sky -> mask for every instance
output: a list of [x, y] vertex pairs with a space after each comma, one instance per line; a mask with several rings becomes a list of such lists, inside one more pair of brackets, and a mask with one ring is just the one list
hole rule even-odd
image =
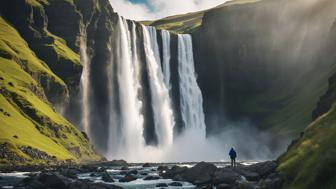
[[169, 16], [202, 10], [214, 7], [228, 0], [110, 0], [110, 2], [115, 11], [120, 15], [126, 18], [139, 21], [140, 20], [152, 20], [162, 18]]

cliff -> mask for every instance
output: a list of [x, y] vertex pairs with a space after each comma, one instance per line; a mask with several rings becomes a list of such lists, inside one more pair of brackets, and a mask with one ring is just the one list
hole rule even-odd
[[199, 83], [203, 92], [205, 113], [207, 113], [207, 125], [210, 132], [223, 125], [226, 121], [233, 122], [247, 119], [254, 125], [263, 130], [267, 130], [280, 136], [292, 136], [298, 134], [312, 119], [311, 114], [319, 98], [327, 88], [327, 79], [335, 71], [332, 63], [323, 57], [328, 35], [335, 16], [336, 5], [334, 1], [312, 1], [308, 3], [302, 0], [292, 1], [277, 1], [269, 0], [221, 7], [205, 12], [201, 27], [193, 33], [195, 57]]
[[[61, 114], [63, 107], [69, 103], [71, 94], [78, 86], [82, 67], [80, 63], [79, 48], [77, 41], [80, 35], [80, 27], [82, 16], [72, 1], [61, 1], [15, 0], [13, 1], [2, 1], [0, 8], [1, 23], [0, 32], [1, 98], [0, 109], [1, 113], [0, 126], [1, 164], [13, 164], [17, 165], [24, 164], [52, 164], [66, 161], [79, 162], [100, 160], [86, 135], [81, 132]], [[73, 19], [74, 21], [67, 24], [59, 21]], [[60, 15], [68, 17], [67, 19], [59, 19]]]

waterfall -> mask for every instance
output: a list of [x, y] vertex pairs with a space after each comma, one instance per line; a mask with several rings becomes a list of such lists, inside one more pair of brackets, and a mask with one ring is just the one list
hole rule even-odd
[[90, 78], [89, 80], [90, 74], [90, 58], [87, 51], [87, 40], [86, 27], [82, 22], [81, 26], [80, 47], [80, 60], [83, 66], [83, 69], [80, 81], [81, 90], [81, 94], [82, 100], [81, 99], [82, 107], [82, 128], [87, 135], [90, 136], [90, 127], [89, 129], [90, 121], [90, 104], [89, 100], [90, 88]]
[[117, 68], [117, 77], [119, 89], [120, 123], [121, 126], [120, 131], [120, 145], [122, 148], [122, 155], [131, 158], [135, 158], [138, 154], [144, 144], [143, 131], [143, 116], [140, 111], [141, 107], [141, 102], [138, 98], [138, 88], [139, 86], [136, 67], [138, 60], [134, 41], [136, 41], [135, 26], [132, 22], [133, 33], [131, 37], [130, 29], [126, 20], [120, 17], [119, 16], [118, 25], [118, 34], [117, 45], [118, 47], [116, 57], [118, 65]]
[[200, 130], [202, 135], [205, 137], [205, 127], [204, 114], [202, 105], [203, 101], [201, 91], [197, 83], [195, 70], [194, 66], [194, 62], [192, 46], [192, 39], [190, 35], [178, 35], [178, 69], [180, 84], [180, 103], [181, 107], [182, 119], [184, 123], [186, 129], [195, 129]]
[[169, 90], [170, 88], [170, 53], [171, 53], [170, 46], [170, 34], [168, 31], [164, 30], [161, 31], [162, 37], [163, 55], [162, 67], [163, 69], [164, 78], [164, 82]]
[[156, 134], [158, 138], [158, 142], [161, 147], [170, 146], [173, 140], [173, 128], [175, 124], [173, 116], [173, 112], [170, 101], [168, 89], [164, 83], [160, 60], [158, 44], [157, 45], [156, 31], [154, 27], [147, 27], [143, 26], [144, 46], [146, 56], [147, 64], [147, 69], [150, 79], [149, 78], [152, 101], [152, 106], [154, 114], [154, 118]]

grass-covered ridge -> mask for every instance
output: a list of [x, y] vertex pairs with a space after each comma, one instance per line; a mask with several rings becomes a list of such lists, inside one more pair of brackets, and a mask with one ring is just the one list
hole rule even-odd
[[336, 158], [335, 160], [336, 152], [336, 108], [335, 104], [330, 111], [322, 116], [307, 127], [303, 136], [292, 146], [288, 152], [283, 155], [280, 159], [279, 171], [283, 172], [286, 176], [287, 182], [284, 188], [289, 189], [321, 188], [328, 189], [333, 189], [336, 185]]
[[142, 24], [147, 25], [154, 26], [158, 29], [162, 30], [166, 30], [170, 31], [174, 33], [190, 33], [198, 29], [202, 24], [202, 20], [205, 13], [214, 9], [217, 9], [230, 6], [248, 3], [252, 3], [260, 0], [232, 0], [225, 3], [211, 9], [204, 10], [196, 12], [193, 12], [185, 14], [170, 16], [162, 19], [151, 21], [142, 21]]
[[[2, 18], [0, 18], [0, 88], [1, 92], [0, 99], [0, 145], [2, 152], [0, 155], [0, 164], [5, 165], [9, 163], [22, 164], [38, 164], [71, 160], [76, 162], [88, 160], [98, 160], [99, 158], [94, 151], [85, 136], [55, 110], [45, 97], [44, 91], [39, 81], [41, 75], [66, 87], [63, 81], [54, 74], [43, 61], [41, 61], [29, 47], [25, 41], [13, 27]], [[40, 153], [40, 157], [36, 156], [29, 152], [30, 148], [31, 150]]]

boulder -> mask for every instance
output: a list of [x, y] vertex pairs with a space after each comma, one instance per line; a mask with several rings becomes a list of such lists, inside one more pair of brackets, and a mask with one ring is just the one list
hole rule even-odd
[[218, 184], [220, 185], [216, 186], [216, 189], [230, 189], [233, 187], [231, 185], [227, 184]]
[[235, 171], [246, 178], [246, 180], [251, 181], [258, 181], [260, 179], [260, 175], [258, 173], [254, 172], [251, 171], [244, 168], [243, 169], [239, 169]]
[[175, 180], [179, 180], [181, 179], [176, 179], [174, 178], [181, 174], [185, 172], [188, 168], [186, 167], [181, 167], [176, 165], [174, 166], [170, 169], [166, 171], [167, 172], [161, 174], [162, 177], [167, 178], [173, 179]]
[[69, 179], [57, 173], [41, 173], [39, 176], [38, 180], [42, 183], [48, 188], [58, 188], [63, 189], [61, 188], [66, 188], [66, 186], [70, 183]]
[[152, 175], [145, 177], [144, 180], [157, 180], [161, 178], [158, 176], [150, 176]]
[[166, 166], [160, 165], [159, 167], [158, 165], [157, 171], [164, 172], [162, 171], [167, 171], [169, 169], [168, 166]]
[[232, 170], [228, 168], [221, 168], [216, 170], [212, 179], [213, 179], [213, 183], [217, 185], [220, 184], [232, 184], [236, 183], [237, 180], [240, 180], [240, 175]]
[[265, 161], [267, 162], [263, 162], [252, 165], [246, 168], [249, 170], [253, 172], [259, 173], [260, 177], [264, 177], [276, 171], [277, 165], [278, 164], [274, 161]]
[[183, 184], [179, 182], [173, 182], [168, 185], [170, 186], [179, 187], [183, 186]]
[[123, 171], [128, 170], [129, 170], [128, 166], [124, 166], [119, 169], [121, 170], [125, 170]]
[[160, 183], [155, 186], [157, 187], [167, 187], [169, 186], [165, 183]]
[[216, 166], [210, 163], [202, 162], [200, 162], [193, 167], [189, 169], [186, 170], [182, 175], [183, 178], [189, 182], [199, 185], [209, 183], [211, 182], [213, 175], [215, 172], [217, 168]]
[[131, 174], [136, 175], [138, 174], [138, 171], [134, 169], [135, 170], [128, 171], [127, 174]]
[[24, 188], [31, 189], [43, 189], [47, 187], [35, 177], [28, 177], [24, 179], [23, 178], [23, 182], [22, 180], [24, 186], [26, 187]]
[[240, 182], [242, 183], [239, 183], [235, 186], [231, 189], [255, 189], [256, 187], [254, 183], [244, 182]]
[[80, 171], [76, 169], [61, 169], [60, 168], [59, 173], [64, 176], [72, 179], [76, 179], [78, 178], [77, 175], [78, 173], [79, 175]]
[[102, 173], [102, 180], [105, 182], [114, 182], [113, 178], [111, 177], [109, 173], [105, 171], [105, 172]]
[[133, 181], [137, 179], [137, 177], [131, 174], [126, 174], [124, 177], [119, 180], [119, 182], [129, 182]]
[[149, 163], [146, 163], [141, 166], [143, 167], [153, 167], [153, 165]]
[[201, 189], [214, 189], [214, 187], [210, 184], [209, 184], [202, 186]]
[[122, 189], [122, 187], [117, 186], [109, 184], [101, 183], [96, 183], [89, 181], [77, 180], [79, 181], [74, 182], [69, 185], [68, 189]]

